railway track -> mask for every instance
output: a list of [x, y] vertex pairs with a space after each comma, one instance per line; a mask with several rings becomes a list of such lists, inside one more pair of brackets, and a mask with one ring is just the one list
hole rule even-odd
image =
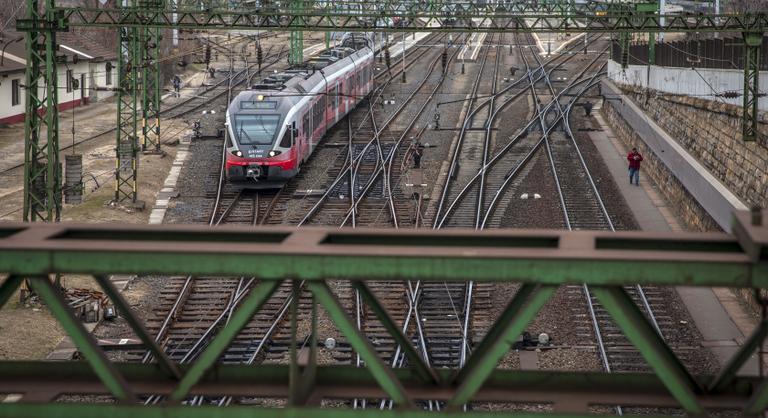
[[[286, 222], [300, 226], [314, 224], [358, 225], [358, 221], [368, 225], [399, 225], [400, 221], [408, 223], [411, 217], [402, 215], [407, 212], [406, 200], [398, 189], [392, 186], [400, 177], [398, 162], [403, 153], [407, 135], [414, 127], [426, 104], [422, 105], [416, 117], [409, 118], [404, 122], [406, 129], [389, 128], [403, 122], [401, 117], [404, 111], [415, 104], [429, 102], [437, 88], [428, 89], [436, 82], [429, 80], [440, 58], [434, 56], [428, 70], [416, 89], [391, 112], [385, 112], [384, 121], [378, 121], [379, 115], [374, 104], [379, 103], [385, 88], [401, 74], [402, 68], [396, 71], [380, 71], [376, 78], [383, 81], [360, 106], [366, 106], [366, 112], [357, 111], [347, 116], [347, 120], [330, 131], [314, 153], [312, 158], [334, 149], [342, 148], [322, 177], [328, 182], [319, 184], [315, 194], [306, 194], [296, 199], [297, 191], [289, 185], [285, 200], [293, 200], [292, 205], [298, 203], [305, 208], [287, 219], [277, 219], [273, 222]], [[418, 49], [414, 52], [408, 51], [410, 60], [406, 66], [406, 70], [431, 51], [427, 49]], [[435, 35], [427, 39], [432, 42], [443, 36]], [[300, 183], [303, 179], [301, 172], [294, 183]], [[426, 100], [422, 96], [426, 90], [428, 94]], [[288, 203], [284, 202], [278, 206], [285, 207]]]
[[[254, 278], [243, 277], [229, 278], [172, 278], [172, 285], [164, 290], [161, 311], [167, 312], [148, 325], [175, 360], [183, 363], [193, 361], [206, 346], [216, 331], [225, 325], [232, 313], [254, 285]], [[298, 303], [301, 312], [309, 310], [309, 300], [294, 293], [289, 282], [285, 282], [237, 337], [222, 357], [222, 362], [234, 362], [250, 364], [256, 362], [284, 362], [290, 347], [290, 335], [286, 328], [292, 303]], [[251, 191], [235, 190], [226, 184], [223, 174], [224, 148], [217, 185], [208, 221], [210, 225], [234, 224], [243, 225], [253, 225], [265, 223], [275, 209], [275, 203], [285, 195], [285, 190]], [[222, 405], [232, 403], [233, 399], [208, 399], [192, 398], [186, 402], [195, 405], [206, 403]], [[344, 361], [344, 355], [350, 363], [352, 354], [350, 347], [341, 347], [335, 351], [341, 357], [337, 361]], [[226, 91], [230, 96], [235, 84], [231, 81]], [[161, 398], [149, 397], [146, 402], [158, 402]], [[365, 175], [361, 169], [356, 175]], [[143, 361], [150, 361], [145, 354]], [[348, 122], [351, 133], [351, 117]], [[397, 350], [392, 346], [392, 354]], [[396, 77], [397, 72], [389, 78]]]
[[[146, 325], [172, 359], [182, 364], [193, 361], [204, 350], [215, 335], [226, 323], [256, 282], [255, 277], [171, 277], [170, 284], [163, 289], [158, 312], [163, 312]], [[235, 338], [222, 356], [221, 361], [225, 363], [251, 363], [266, 361], [281, 361], [289, 348], [290, 335], [282, 327], [287, 320], [289, 308], [296, 296], [290, 283], [286, 282], [280, 286], [259, 312]], [[226, 184], [224, 169], [226, 148], [223, 144], [214, 201], [207, 222], [211, 226], [234, 224], [251, 226], [261, 224], [268, 218], [280, 191], [255, 192], [233, 189]], [[222, 91], [215, 93], [219, 97], [226, 95], [227, 102], [231, 101], [235, 89], [247, 79], [247, 72], [231, 73], [223, 83]], [[194, 397], [186, 402], [195, 406], [206, 403], [225, 405], [232, 402], [232, 398], [206, 399]], [[145, 399], [145, 403], [156, 403], [162, 399], [157, 396], [151, 396]], [[143, 354], [140, 360], [146, 362], [151, 360], [148, 354]]]
[[[590, 75], [586, 76], [587, 69], [597, 66], [594, 60], [564, 89], [557, 91], [548, 73], [543, 77], [544, 85], [540, 90], [528, 71], [531, 93], [537, 108], [538, 120], [542, 134], [539, 142], [543, 144], [558, 194], [565, 227], [570, 230], [586, 229], [615, 231], [614, 224], [583, 157], [570, 126], [571, 111], [578, 98], [597, 83], [594, 82], [604, 69], [604, 64]], [[647, 370], [646, 363], [599, 303], [586, 284], [579, 286], [569, 286], [565, 289], [573, 299], [579, 294], [587, 309], [591, 334], [596, 344], [603, 369], [608, 372], [621, 372]], [[665, 298], [661, 296], [661, 289], [653, 287], [650, 298], [643, 286], [626, 286], [627, 292], [652, 323], [659, 334], [663, 337], [665, 332], [659, 327], [658, 312], [663, 313], [665, 327], [672, 325], [664, 305]], [[567, 97], [563, 93], [577, 86], [581, 88], [571, 97]], [[534, 61], [541, 67], [541, 61], [537, 54], [532, 54]], [[581, 325], [582, 336], [588, 328]], [[526, 67], [530, 69], [528, 61], [523, 54]], [[542, 104], [547, 98], [549, 103], [545, 108]], [[616, 411], [623, 413], [620, 406]]]
[[[499, 225], [494, 215], [503, 204], [499, 197], [521, 173], [531, 155], [547, 148], [554, 166], [552, 175], [559, 179], [565, 171], [577, 169], [572, 158], [566, 162], [557, 158], [573, 151], [568, 117], [577, 99], [593, 85], [602, 68], [595, 69], [597, 58], [587, 63], [568, 85], [556, 92], [549, 75], [571, 59], [560, 58], [541, 63], [535, 55], [533, 67], [526, 62], [526, 75], [517, 82], [501, 88], [502, 48], [484, 47], [482, 68], [473, 82], [472, 96], [490, 96], [486, 101], [471, 100], [462, 130], [466, 136], [463, 147], [476, 147], [475, 160], [455, 165], [466, 173], [450, 177], [444, 189], [445, 209], [435, 211], [429, 221], [435, 228], [460, 226], [482, 228]], [[370, 103], [363, 112], [353, 112], [325, 140], [313, 157], [324, 149], [344, 149], [324, 175], [330, 185], [317, 192], [295, 190], [294, 181], [279, 191], [254, 193], [230, 190], [220, 182], [210, 222], [249, 225], [275, 223], [286, 218], [297, 224], [327, 224], [351, 227], [385, 224], [396, 228], [418, 226], [417, 216], [401, 216], [415, 205], [396, 191], [400, 173], [394, 167], [404, 159], [407, 136], [415, 131], [416, 122], [443, 80], [429, 79], [439, 61], [436, 57], [422, 83], [408, 99], [379, 124], [377, 112]], [[390, 281], [369, 283], [369, 287], [415, 345], [427, 364], [433, 367], [461, 368], [473, 345], [487, 330], [472, 318], [491, 309], [492, 285], [471, 283], [431, 283]], [[253, 277], [231, 278], [202, 278], [192, 281], [176, 278], [163, 305], [169, 313], [165, 320], [182, 324], [163, 330], [164, 321], [154, 322], [174, 360], [190, 362], [227, 320], [254, 283]], [[283, 362], [289, 349], [289, 336], [285, 326], [294, 302], [306, 313], [311, 309], [309, 299], [300, 296], [286, 282], [226, 351], [222, 361], [246, 363], [265, 361]], [[358, 326], [367, 335], [383, 359], [395, 367], [405, 366], [404, 354], [355, 290], [343, 282], [335, 290], [345, 307], [354, 314]], [[536, 104], [533, 118], [516, 135], [501, 139], [492, 128], [502, 109], [529, 93]], [[583, 202], [562, 198], [565, 220], [584, 228], [600, 227], [600, 211], [610, 223], [606, 210], [577, 210]], [[637, 363], [624, 341], [604, 339], [603, 346], [612, 370]], [[596, 189], [585, 195], [585, 184], [558, 182], [561, 194], [600, 199]], [[363, 366], [361, 359], [343, 342], [333, 353], [335, 362]], [[600, 335], [620, 334], [603, 322], [606, 315], [591, 297], [595, 328], [602, 326]], [[404, 123], [406, 130], [393, 131], [386, 128], [408, 107], [421, 109]], [[353, 408], [385, 408], [393, 406], [387, 399], [354, 399]], [[229, 404], [233, 399], [194, 399], [190, 403]], [[300, 202], [293, 216], [287, 214], [286, 202]], [[435, 401], [423, 401], [424, 409], [440, 409], [442, 405]], [[646, 306], [661, 298], [654, 293], [645, 297]], [[451, 208], [455, 202], [467, 203], [467, 209]], [[526, 60], [524, 48], [516, 48], [521, 60]], [[424, 95], [416, 96], [417, 91], [432, 91], [431, 95]], [[425, 49], [411, 63], [429, 53]], [[373, 104], [383, 88], [373, 93]], [[578, 288], [567, 289], [576, 296]], [[398, 74], [386, 74], [390, 81]], [[564, 132], [553, 132], [560, 125]], [[464, 158], [470, 153], [456, 152]]]

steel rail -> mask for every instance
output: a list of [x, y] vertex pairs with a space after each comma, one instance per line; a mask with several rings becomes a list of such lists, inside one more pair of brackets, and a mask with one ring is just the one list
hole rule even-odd
[[[500, 198], [517, 173], [532, 157], [541, 145], [545, 142], [547, 137], [560, 121], [561, 115], [544, 131], [542, 137], [520, 161], [516, 166], [505, 175], [505, 180], [495, 193], [490, 205], [486, 211], [482, 224], [485, 226], [493, 212]], [[600, 74], [600, 69], [590, 79], [581, 79], [584, 75], [600, 58], [607, 51], [607, 47], [599, 54], [578, 73], [564, 89], [557, 93], [544, 109], [553, 106], [555, 101], [565, 96], [567, 92], [579, 85], [592, 82], [596, 76]], [[508, 152], [521, 136], [519, 133], [515, 138], [496, 155], [492, 163], [496, 162]], [[537, 111], [537, 115], [531, 119], [521, 132], [526, 132], [535, 122], [540, 120], [540, 115]], [[586, 90], [581, 90], [577, 95], [568, 105], [568, 112], [575, 103], [578, 98]], [[605, 67], [604, 63], [601, 67], [601, 69]], [[475, 179], [470, 181], [471, 184]], [[489, 168], [493, 164], [489, 164]]]
[[[435, 219], [438, 218], [443, 206], [446, 197], [450, 188], [450, 179], [454, 178], [462, 148], [462, 145], [468, 128], [476, 112], [477, 112], [485, 106], [479, 106], [473, 111], [473, 105], [476, 100], [477, 92], [490, 48], [486, 47], [484, 58], [473, 85], [467, 107], [464, 119], [451, 160], [450, 168], [444, 185], [441, 194]], [[434, 224], [432, 228], [438, 228]], [[486, 103], [490, 102], [489, 98]]]
[[[491, 97], [489, 99], [488, 109], [489, 115], [485, 123], [485, 134], [483, 146], [483, 159], [480, 171], [481, 175], [475, 214], [475, 229], [480, 228], [480, 220], [483, 209], [486, 172], [485, 168], [488, 162], [490, 143], [492, 136], [492, 127], [496, 114], [495, 107], [498, 83], [498, 71], [500, 63], [501, 51], [497, 50], [492, 83]], [[504, 38], [503, 33], [499, 42]]]
[[[343, 167], [333, 182], [329, 185], [324, 193], [297, 225], [300, 227], [309, 222], [330, 195], [331, 190], [336, 187], [353, 168], [363, 157], [369, 148], [376, 140], [374, 135], [368, 142], [360, 153], [355, 157], [351, 157], [348, 164]], [[430, 70], [414, 91], [410, 94], [388, 119], [382, 125], [381, 130], [385, 129], [405, 108], [416, 95], [418, 91], [427, 81], [432, 70]], [[372, 93], [378, 97], [383, 93], [383, 88], [391, 82], [394, 78], [394, 76], [387, 81], [387, 84], [376, 90]], [[439, 57], [432, 63], [432, 69], [437, 63]], [[376, 99], [372, 99], [374, 102]]]
[[[469, 187], [477, 180], [478, 176], [474, 176], [470, 181], [460, 192], [457, 196], [451, 203], [442, 218], [440, 218], [445, 203], [445, 199], [448, 192], [444, 189], [439, 202], [437, 211], [434, 216], [436, 221], [440, 219], [439, 227], [448, 219], [448, 215], [468, 191]], [[566, 59], [559, 63], [555, 62], [566, 55], [562, 54], [556, 56], [548, 61], [546, 65], [557, 64], [547, 71], [545, 68], [539, 67], [534, 70], [533, 75], [535, 75], [541, 71], [541, 73], [536, 80], [537, 82], [543, 78], [547, 72], [551, 73], [572, 59], [574, 55], [569, 55]], [[503, 103], [499, 108], [501, 111], [517, 99], [523, 96], [530, 88], [529, 86], [517, 92], [516, 92]], [[520, 78], [510, 85], [498, 92], [497, 96], [504, 94], [516, 86], [526, 81], [531, 69], [527, 69], [525, 76]], [[490, 102], [489, 98], [476, 108], [472, 113], [471, 117], [473, 117], [485, 106]], [[454, 154], [451, 165], [452, 169], [457, 163], [457, 158]], [[588, 42], [591, 44], [599, 40], [599, 37], [594, 37]], [[498, 156], [497, 155], [491, 161], [492, 164]], [[522, 47], [517, 48], [522, 51]], [[463, 125], [462, 129], [467, 128]], [[451, 178], [451, 173], [448, 178]]]
[[[547, 77], [546, 82], [548, 90], [556, 97], [554, 100], [558, 114], [562, 116], [566, 134], [577, 153], [582, 168], [587, 177], [588, 182], [598, 202], [603, 216], [607, 222], [608, 228], [612, 231], [616, 231], [602, 199], [581, 153], [570, 126], [570, 112], [572, 106], [567, 107], [566, 113], [564, 113], [551, 82]], [[589, 286], [585, 282], [582, 286], [598, 344], [604, 368], [607, 372], [611, 372], [610, 364], [594, 306]], [[547, 138], [546, 142], [553, 175], [561, 202], [564, 216], [568, 230], [572, 229], [567, 205], [565, 203], [563, 192], [554, 166], [555, 162]], [[647, 314], [657, 332], [661, 333], [653, 312], [648, 302], [644, 292], [640, 285], [635, 285], [644, 306]], [[616, 410], [619, 415], [623, 414], [621, 406], [617, 406]]]
[[[430, 93], [426, 100], [419, 109], [414, 117], [410, 119], [410, 122], [396, 141], [384, 160], [386, 165], [375, 171], [375, 173], [369, 180], [359, 195], [355, 206], [355, 210], [376, 182], [379, 176], [383, 174], [385, 179], [388, 179], [391, 174], [391, 169], [397, 150], [413, 128], [430, 103], [445, 80], [445, 75], [442, 75]], [[395, 224], [397, 225], [397, 214], [390, 187], [388, 195], [389, 197], [388, 201]], [[398, 112], [390, 117], [384, 127], [374, 136], [378, 137], [380, 132], [384, 130], [386, 126], [400, 114], [404, 108], [401, 108]], [[430, 74], [434, 71], [437, 61], [435, 61], [431, 67], [426, 79], [427, 80]], [[341, 226], [345, 226], [350, 216], [350, 212], [348, 212]], [[451, 57], [449, 62], [455, 57], [458, 51], [455, 51]], [[412, 96], [418, 92], [418, 89], [412, 93]], [[384, 180], [386, 184], [388, 180]]]

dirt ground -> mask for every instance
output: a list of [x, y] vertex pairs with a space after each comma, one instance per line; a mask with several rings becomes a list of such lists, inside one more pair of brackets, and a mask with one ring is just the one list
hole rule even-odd
[[[173, 161], [176, 151], [174, 146], [164, 146], [165, 155], [141, 155], [139, 177], [139, 198], [145, 201], [147, 206], [143, 211], [113, 208], [108, 204], [114, 196], [114, 181], [110, 178], [104, 179], [101, 188], [87, 190], [82, 205], [64, 205], [61, 221], [82, 222], [104, 222], [147, 223], [156, 196], [163, 184]], [[0, 359], [43, 359], [64, 337], [63, 330], [45, 308], [36, 303], [20, 305], [18, 293], [0, 311]], [[62, 276], [62, 284], [68, 288], [80, 288], [97, 289], [96, 285], [92, 278], [81, 276]], [[92, 156], [84, 159], [84, 164], [90, 158], [89, 170], [108, 170], [107, 166], [114, 164], [113, 158], [101, 159]], [[97, 153], [108, 152], [109, 145], [98, 149]]]
[[[162, 136], [164, 155], [140, 155], [138, 180], [139, 200], [143, 200], [147, 206], [143, 211], [127, 208], [114, 208], [109, 203], [114, 197], [115, 188], [113, 175], [114, 167], [114, 143], [104, 144], [83, 152], [84, 172], [92, 173], [97, 179], [87, 182], [83, 203], [79, 205], [64, 205], [62, 213], [62, 221], [91, 223], [98, 222], [147, 223], [158, 192], [162, 187], [176, 154], [177, 138], [182, 135], [189, 135], [190, 131], [184, 121], [170, 120], [164, 122], [164, 130], [167, 134]], [[20, 305], [18, 293], [0, 311], [0, 359], [41, 359], [46, 357], [64, 337], [63, 330], [44, 306], [36, 302]], [[94, 279], [84, 276], [64, 276], [62, 280], [64, 287], [97, 289]], [[134, 290], [128, 290], [125, 295], [129, 303], [136, 304], [141, 296], [141, 287]], [[17, 211], [2, 220], [21, 220], [21, 211]], [[20, 192], [4, 198], [14, 199], [21, 203]], [[109, 123], [106, 118], [94, 118], [94, 123]]]

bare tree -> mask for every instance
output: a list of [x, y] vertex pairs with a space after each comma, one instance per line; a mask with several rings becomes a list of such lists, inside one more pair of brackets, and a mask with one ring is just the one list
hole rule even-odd
[[754, 12], [768, 12], [768, 3], [764, 0], [729, 0], [726, 5], [727, 9], [725, 10], [731, 10], [729, 11], [739, 13]]

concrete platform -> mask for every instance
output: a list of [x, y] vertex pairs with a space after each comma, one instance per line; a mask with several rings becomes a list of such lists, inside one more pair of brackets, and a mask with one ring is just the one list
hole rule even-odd
[[[722, 367], [727, 362], [751, 332], [755, 324], [753, 320], [731, 291], [723, 288], [677, 287], [677, 291], [702, 336], [702, 348], [710, 349]], [[617, 184], [625, 200], [642, 230], [660, 232], [683, 231], [670, 209], [651, 183], [645, 180], [641, 168], [640, 187], [629, 184], [627, 157], [628, 150], [615, 136], [600, 114], [598, 104], [593, 113], [600, 130], [590, 132], [589, 135]], [[758, 355], [754, 354], [739, 372], [743, 375], [759, 375]]]
[[640, 228], [645, 231], [663, 232], [678, 231], [682, 230], [664, 199], [659, 194], [652, 185], [643, 178], [642, 167], [640, 174], [640, 187], [629, 184], [628, 165], [626, 158], [628, 151], [613, 134], [610, 128], [599, 113], [600, 107], [599, 103], [595, 106], [593, 114], [601, 130], [589, 132], [590, 137], [617, 183]]

